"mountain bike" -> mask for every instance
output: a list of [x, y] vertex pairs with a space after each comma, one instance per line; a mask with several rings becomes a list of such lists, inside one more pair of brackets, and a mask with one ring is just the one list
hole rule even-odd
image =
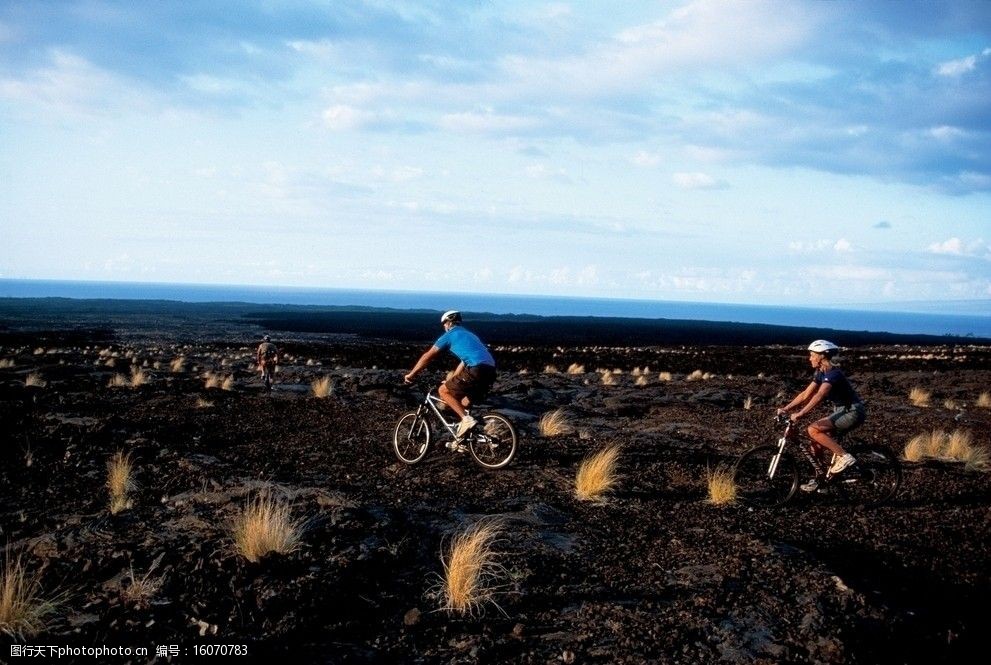
[[[814, 478], [818, 483], [817, 493], [838, 494], [852, 502], [867, 506], [879, 505], [893, 497], [900, 487], [902, 476], [900, 465], [895, 457], [882, 447], [869, 445], [859, 441], [852, 441], [843, 448], [856, 457], [857, 462], [835, 476], [827, 472], [830, 464], [823, 456], [832, 454], [807, 437], [800, 437], [798, 429], [787, 415], [777, 415], [776, 424], [785, 425], [785, 431], [775, 444], [758, 446], [744, 453], [735, 464], [734, 471], [738, 494], [745, 503], [760, 506], [780, 506], [791, 500], [798, 491], [801, 479]], [[795, 456], [794, 449], [800, 452]]]
[[468, 451], [476, 463], [487, 469], [499, 469], [509, 464], [515, 454], [518, 438], [515, 428], [509, 419], [495, 412], [487, 412], [475, 417], [478, 423], [460, 439], [456, 437], [459, 422], [456, 418], [449, 422], [440, 411], [445, 405], [441, 399], [428, 390], [424, 400], [415, 411], [404, 414], [399, 420], [394, 430], [393, 449], [398, 459], [405, 464], [416, 464], [426, 456], [435, 433], [440, 437], [447, 438], [447, 448], [457, 452]]

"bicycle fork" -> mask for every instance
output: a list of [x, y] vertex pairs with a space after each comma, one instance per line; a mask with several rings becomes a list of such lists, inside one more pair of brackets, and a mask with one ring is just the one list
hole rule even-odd
[[772, 456], [767, 472], [767, 478], [770, 480], [774, 478], [781, 458], [788, 440], [784, 437], [781, 437], [778, 441], [778, 449], [775, 455]]

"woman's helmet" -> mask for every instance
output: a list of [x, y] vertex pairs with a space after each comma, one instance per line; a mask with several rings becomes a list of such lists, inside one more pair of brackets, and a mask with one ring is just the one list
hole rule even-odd
[[454, 310], [449, 310], [442, 315], [441, 320], [442, 324], [449, 322], [453, 322], [458, 323], [462, 321], [462, 316], [460, 311]]
[[839, 351], [839, 347], [835, 344], [826, 340], [820, 339], [812, 342], [808, 347], [808, 351], [822, 354], [830, 357], [838, 351]]
[[266, 334], [266, 335], [263, 336], [263, 341], [267, 342], [270, 341], [270, 336]]

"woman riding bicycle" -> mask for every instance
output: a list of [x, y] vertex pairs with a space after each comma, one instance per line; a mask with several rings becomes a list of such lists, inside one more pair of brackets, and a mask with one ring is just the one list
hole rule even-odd
[[[861, 425], [866, 420], [866, 407], [842, 371], [831, 362], [840, 348], [829, 341], [820, 339], [813, 342], [808, 347], [810, 363], [814, 371], [812, 382], [787, 405], [778, 409], [778, 413], [790, 414], [791, 420], [796, 421], [811, 411], [825, 399], [835, 406], [832, 414], [809, 425], [807, 432], [813, 441], [834, 453], [834, 460], [828, 471], [830, 475], [838, 474], [856, 462], [855, 458], [844, 450], [834, 436], [848, 432]], [[804, 491], [814, 491], [818, 486], [817, 480], [813, 480], [801, 486]], [[792, 414], [792, 409], [799, 409]]]

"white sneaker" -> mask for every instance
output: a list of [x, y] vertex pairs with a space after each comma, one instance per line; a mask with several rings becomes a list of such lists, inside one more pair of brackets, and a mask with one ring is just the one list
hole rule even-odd
[[832, 475], [836, 475], [854, 464], [856, 460], [853, 455], [847, 453], [835, 459], [828, 472]]
[[460, 439], [465, 436], [466, 433], [478, 423], [472, 416], [468, 415], [461, 420], [455, 436]]
[[799, 486], [803, 492], [815, 492], [818, 488], [818, 480], [814, 478]]

